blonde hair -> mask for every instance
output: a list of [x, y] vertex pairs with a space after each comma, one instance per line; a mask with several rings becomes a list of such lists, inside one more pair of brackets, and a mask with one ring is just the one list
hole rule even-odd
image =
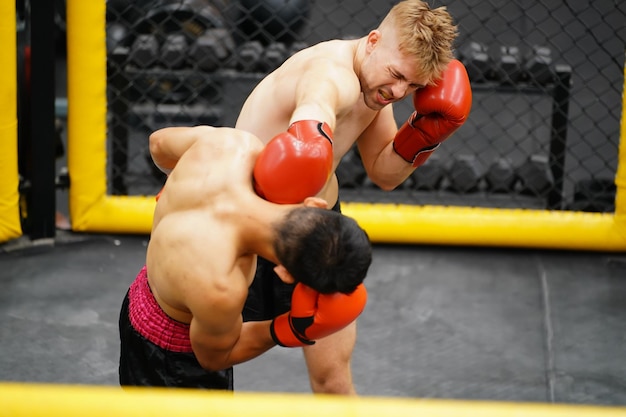
[[458, 34], [458, 30], [445, 6], [432, 9], [422, 0], [404, 0], [394, 6], [380, 24], [379, 29], [382, 33], [389, 28], [396, 31], [399, 51], [404, 55], [414, 57], [417, 62], [416, 72], [420, 77], [424, 77], [431, 84], [440, 78], [447, 65], [453, 58], [453, 44]]

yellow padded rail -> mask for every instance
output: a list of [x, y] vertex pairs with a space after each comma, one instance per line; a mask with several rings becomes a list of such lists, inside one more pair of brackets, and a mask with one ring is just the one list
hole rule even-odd
[[[618, 186], [615, 213], [591, 213], [560, 211], [458, 207], [344, 203], [343, 211], [357, 220], [368, 231], [373, 243], [437, 244], [470, 245], [605, 251], [626, 251], [626, 159], [624, 117], [622, 117], [620, 152], [616, 182]], [[70, 198], [70, 213], [73, 230], [83, 232], [133, 233], [150, 233], [155, 202], [153, 196], [106, 196], [106, 80], [105, 1], [67, 0], [68, 36], [68, 74], [69, 134], [68, 165], [71, 179]]]
[[519, 403], [397, 398], [315, 396], [306, 394], [232, 393], [180, 389], [148, 388], [124, 389], [113, 387], [30, 384], [8, 384], [0, 384], [0, 397], [2, 401], [0, 416], [23, 417], [131, 417], [135, 416], [166, 417], [179, 416], [190, 417], [201, 416], [224, 417], [317, 417], [321, 416], [362, 417], [380, 417], [384, 416], [405, 417], [423, 416], [432, 417], [626, 417], [626, 408], [601, 406], [530, 403]]
[[0, 6], [0, 38], [2, 45], [0, 49], [0, 107], [0, 242], [5, 242], [22, 235], [19, 208], [19, 191], [17, 125], [17, 79], [16, 36], [16, 14], [15, 1], [1, 1]]

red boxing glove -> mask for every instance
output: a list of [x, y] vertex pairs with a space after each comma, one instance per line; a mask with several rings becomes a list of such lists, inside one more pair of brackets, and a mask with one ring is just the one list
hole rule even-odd
[[354, 321], [361, 313], [365, 307], [367, 299], [367, 292], [365, 287], [362, 283], [350, 294], [337, 293], [327, 294], [322, 294], [299, 282], [295, 287], [292, 296], [291, 311], [278, 316], [272, 321], [270, 330], [273, 340], [279, 345], [285, 347], [300, 347], [314, 344], [315, 340], [325, 337], [342, 329]]
[[317, 195], [328, 181], [332, 172], [333, 158], [332, 135], [330, 127], [325, 123], [313, 120], [304, 120], [292, 123], [286, 132], [280, 133], [268, 142], [256, 161], [253, 173], [255, 190], [258, 195], [271, 202], [282, 204], [294, 204], [301, 203], [305, 198]]
[[438, 146], [463, 124], [469, 115], [472, 101], [472, 94], [470, 82], [464, 65], [459, 60], [452, 60], [447, 67], [439, 81], [435, 85], [416, 90], [413, 96], [414, 112], [398, 131], [394, 139], [393, 146], [396, 153], [415, 167], [421, 166]]

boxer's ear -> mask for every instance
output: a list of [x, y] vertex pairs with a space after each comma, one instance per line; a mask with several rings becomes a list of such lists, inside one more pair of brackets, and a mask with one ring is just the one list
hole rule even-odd
[[304, 201], [303, 203], [305, 207], [307, 207], [328, 208], [328, 204], [327, 201], [318, 197], [307, 197]]

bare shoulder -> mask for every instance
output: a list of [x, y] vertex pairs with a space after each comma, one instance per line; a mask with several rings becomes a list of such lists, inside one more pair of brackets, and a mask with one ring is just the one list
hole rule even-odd
[[295, 94], [303, 94], [311, 98], [319, 97], [325, 100], [333, 96], [337, 106], [335, 110], [340, 111], [345, 107], [350, 108], [358, 98], [360, 94], [360, 83], [354, 68], [354, 49], [355, 45], [352, 41], [338, 40], [333, 40], [320, 43], [303, 50], [292, 56], [277, 72], [277, 79], [291, 80], [296, 88]]
[[263, 146], [261, 140], [253, 134], [244, 130], [227, 127], [197, 126], [193, 129], [200, 129], [200, 132], [206, 140], [204, 141], [215, 146], [222, 146], [226, 147], [231, 146], [242, 146], [255, 147], [256, 145]]
[[357, 79], [353, 68], [354, 46], [353, 41], [341, 40], [331, 40], [316, 44], [297, 53], [292, 58], [294, 64], [301, 67], [302, 72], [312, 74], [326, 74], [333, 73], [340, 76], [339, 81], [345, 81], [347, 77]]
[[246, 151], [252, 151], [256, 149], [262, 149], [263, 145], [259, 138], [253, 134], [243, 130], [227, 127], [198, 126], [193, 128], [198, 130], [198, 134], [201, 135], [203, 140], [196, 142], [200, 146], [204, 146], [216, 150], [223, 149], [225, 150], [238, 149]]

